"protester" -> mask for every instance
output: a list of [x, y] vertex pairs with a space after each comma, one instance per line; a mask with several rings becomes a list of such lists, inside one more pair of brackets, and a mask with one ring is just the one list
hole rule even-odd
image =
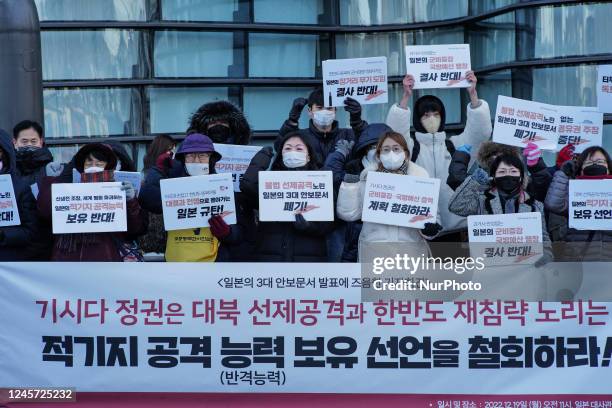
[[[471, 84], [468, 90], [470, 102], [467, 108], [467, 121], [464, 131], [459, 135], [447, 137], [445, 130], [446, 111], [444, 105], [440, 99], [431, 95], [426, 95], [420, 98], [415, 102], [412, 120], [415, 130], [414, 136], [410, 134], [411, 111], [408, 107], [408, 102], [412, 95], [415, 81], [412, 75], [406, 75], [403, 81], [403, 96], [399, 104], [395, 104], [391, 107], [387, 117], [387, 125], [405, 137], [411, 154], [410, 160], [418, 164], [426, 170], [431, 177], [447, 181], [451, 157], [458, 146], [468, 145], [477, 150], [482, 142], [491, 136], [492, 129], [490, 111], [487, 102], [478, 98], [476, 89], [477, 79], [473, 71], [467, 71], [466, 78]], [[449, 212], [448, 203], [453, 191], [447, 184], [442, 183], [439, 201], [439, 212], [443, 228], [439, 237], [439, 241], [461, 241], [465, 237], [461, 233], [466, 227], [465, 219]]]
[[[363, 203], [368, 172], [379, 172], [406, 175], [420, 177], [429, 177], [427, 171], [415, 163], [409, 161], [410, 153], [406, 141], [402, 135], [392, 131], [384, 134], [377, 143], [373, 159], [364, 160], [364, 168], [360, 175], [346, 173], [338, 195], [337, 210], [338, 217], [348, 222], [358, 221], [362, 218]], [[442, 227], [436, 223], [426, 223], [424, 229], [420, 230], [413, 228], [381, 224], [370, 222], [364, 222], [359, 238], [359, 259], [363, 261], [363, 245], [376, 242], [407, 242], [424, 243], [424, 237], [431, 240], [438, 234]]]
[[206, 135], [215, 143], [245, 145], [249, 145], [251, 134], [251, 128], [249, 124], [241, 110], [229, 101], [217, 101], [204, 104], [191, 116], [189, 128], [186, 134], [197, 133]]
[[[138, 202], [134, 186], [128, 182], [122, 182], [121, 190], [125, 191], [126, 197], [127, 231], [123, 232], [58, 234], [53, 236], [52, 261], [122, 262], [138, 256], [138, 254], [129, 253], [124, 243], [132, 237], [145, 232], [147, 227], [145, 214]], [[118, 158], [109, 145], [100, 143], [90, 143], [81, 147], [72, 160], [74, 167], [80, 174], [82, 183], [113, 182], [114, 178], [113, 171], [117, 168]], [[50, 222], [52, 215], [52, 183], [72, 183], [72, 175], [63, 174], [53, 178], [46, 178], [42, 183], [38, 203], [38, 210], [41, 217]]]
[[[255, 260], [269, 262], [325, 262], [328, 258], [325, 236], [333, 230], [334, 222], [317, 222], [307, 221], [302, 214], [296, 213], [294, 222], [259, 222], [256, 235], [257, 239], [255, 253]], [[290, 132], [279, 141], [280, 152], [275, 154], [271, 147], [264, 148], [257, 153], [252, 160], [240, 183], [241, 190], [247, 197], [254, 211], [258, 209], [259, 181], [259, 172], [267, 170], [278, 171], [305, 171], [320, 170], [320, 161], [314, 148], [300, 132]]]

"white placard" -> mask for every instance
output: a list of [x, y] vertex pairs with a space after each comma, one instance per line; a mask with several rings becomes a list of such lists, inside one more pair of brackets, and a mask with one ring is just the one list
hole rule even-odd
[[596, 108], [565, 106], [559, 106], [558, 108], [560, 115], [560, 123], [558, 128], [559, 136], [557, 150], [560, 150], [569, 144], [573, 144], [575, 147], [574, 153], [581, 153], [587, 148], [593, 146], [602, 146], [603, 120], [603, 113], [599, 112]]
[[415, 80], [415, 89], [450, 88], [462, 88], [469, 87], [470, 83], [465, 78], [465, 73], [471, 70], [470, 49], [469, 44], [449, 44], [445, 45], [418, 45], [405, 47], [407, 74], [413, 75]]
[[100, 182], [98, 183], [69, 183], [52, 185], [52, 222], [54, 234], [79, 233], [117, 232], [127, 231], [126, 199], [125, 192], [121, 190], [121, 183], [115, 182]]
[[184, 177], [160, 180], [160, 184], [164, 224], [166, 231], [209, 227], [208, 220], [213, 216], [218, 215], [222, 216], [226, 223], [231, 225], [237, 223], [233, 186], [232, 173]]
[[597, 88], [597, 93], [598, 111], [605, 113], [612, 113], [612, 65], [598, 65]]
[[569, 180], [569, 227], [580, 230], [612, 230], [612, 179], [606, 179], [602, 180]]
[[556, 106], [499, 95], [497, 105], [493, 135], [493, 142], [524, 148], [530, 142], [537, 144], [540, 149], [547, 150], [556, 150], [559, 138], [558, 128], [560, 121], [559, 108]]
[[347, 96], [355, 99], [363, 105], [368, 104], [388, 103], [388, 92], [387, 61], [386, 57], [372, 57], [370, 58], [340, 59], [322, 61], [324, 102], [326, 107], [342, 106]]
[[214, 144], [214, 149], [222, 155], [222, 159], [214, 166], [217, 173], [232, 173], [234, 187], [234, 191], [240, 192], [239, 184], [254, 155], [263, 147], [261, 146], [249, 146], [241, 145], [221, 144]]
[[13, 226], [21, 224], [20, 218], [11, 175], [9, 174], [0, 175], [0, 227]]
[[426, 223], [436, 223], [440, 185], [440, 179], [418, 177], [370, 171], [367, 176], [362, 215], [362, 221], [390, 225], [394, 225], [422, 229]]
[[334, 221], [334, 216], [332, 171], [259, 171], [259, 217], [261, 221], [281, 221], [294, 222], [296, 214], [302, 214], [307, 221]]

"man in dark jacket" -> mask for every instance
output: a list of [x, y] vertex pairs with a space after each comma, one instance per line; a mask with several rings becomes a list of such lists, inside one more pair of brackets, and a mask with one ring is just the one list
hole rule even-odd
[[0, 174], [11, 176], [21, 224], [16, 226], [12, 226], [0, 227], [0, 261], [27, 261], [35, 258], [31, 250], [31, 243], [38, 234], [38, 221], [36, 211], [36, 202], [29, 185], [24, 182], [17, 176], [15, 150], [9, 134], [0, 128]]
[[191, 116], [189, 128], [186, 134], [197, 133], [209, 136], [214, 143], [244, 145], [249, 145], [251, 133], [251, 128], [242, 111], [237, 107], [228, 101], [217, 101], [204, 104]]

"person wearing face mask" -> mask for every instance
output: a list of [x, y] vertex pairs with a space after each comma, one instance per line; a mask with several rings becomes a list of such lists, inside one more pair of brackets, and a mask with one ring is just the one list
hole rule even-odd
[[[140, 253], [131, 252], [124, 244], [129, 238], [143, 234], [147, 228], [147, 220], [146, 213], [141, 207], [136, 196], [136, 189], [128, 182], [122, 182], [121, 190], [125, 191], [126, 201], [127, 232], [61, 234], [53, 235], [52, 261], [67, 262], [120, 262], [142, 258]], [[81, 175], [81, 183], [113, 182], [118, 160], [112, 149], [108, 144], [98, 143], [89, 143], [80, 148], [72, 160], [74, 167]], [[39, 197], [37, 204], [40, 217], [47, 222], [51, 222], [52, 214], [52, 185], [59, 183], [72, 183], [72, 176], [62, 172], [61, 176], [45, 178], [41, 185]]]
[[[307, 221], [302, 214], [295, 214], [295, 222], [258, 222], [256, 235], [257, 239], [254, 260], [264, 262], [326, 262], [328, 258], [325, 238], [334, 228], [334, 222], [317, 222]], [[319, 159], [314, 149], [302, 136], [298, 131], [286, 135], [279, 143], [280, 151], [275, 153], [272, 147], [265, 147], [254, 156], [240, 183], [240, 188], [247, 198], [253, 212], [257, 211], [259, 205], [258, 201], [259, 193], [259, 172], [268, 170], [275, 171], [305, 171], [320, 170], [321, 166]]]
[[[380, 172], [429, 178], [426, 170], [414, 163], [409, 161], [410, 151], [404, 138], [401, 134], [392, 131], [388, 131], [382, 135], [377, 143], [374, 156], [376, 160], [367, 163], [359, 175], [346, 173], [339, 190], [336, 209], [337, 216], [344, 221], [351, 222], [361, 220], [363, 208], [363, 203], [368, 172]], [[370, 222], [363, 222], [358, 245], [358, 258], [363, 261], [363, 247], [368, 244], [389, 242], [394, 243], [405, 242], [425, 244], [426, 240], [434, 239], [442, 227], [437, 223], [426, 223], [424, 229], [420, 230], [413, 228], [381, 224]]]
[[[424, 95], [414, 103], [414, 116], [408, 106], [409, 101], [412, 95], [415, 81], [413, 75], [407, 75], [403, 80], [403, 95], [399, 104], [395, 104], [390, 108], [386, 122], [390, 127], [405, 137], [411, 153], [410, 160], [416, 163], [425, 169], [431, 177], [442, 180], [438, 210], [443, 228], [436, 241], [458, 242], [466, 239], [466, 219], [448, 211], [449, 200], [454, 191], [446, 182], [452, 155], [459, 146], [469, 145], [476, 152], [479, 148], [481, 143], [488, 139], [492, 132], [491, 118], [489, 106], [486, 101], [479, 99], [476, 89], [477, 78], [472, 71], [468, 71], [464, 76], [470, 83], [468, 90], [470, 101], [467, 107], [467, 120], [464, 130], [460, 135], [448, 136], [445, 131], [446, 113], [444, 105], [440, 99], [432, 95]], [[411, 122], [414, 127], [414, 134], [411, 134]]]
[[251, 134], [251, 128], [242, 111], [229, 101], [216, 101], [204, 104], [191, 116], [188, 134], [194, 133], [205, 134], [215, 143], [243, 145], [249, 145]]
[[577, 261], [608, 261], [612, 259], [612, 231], [606, 230], [577, 230], [569, 227], [568, 220], [569, 196], [569, 181], [573, 179], [580, 180], [597, 180], [612, 179], [612, 161], [609, 154], [603, 147], [593, 146], [584, 150], [577, 158], [568, 160], [561, 166], [560, 170], [556, 171], [546, 197], [545, 204], [546, 209], [554, 213], [562, 216], [565, 222], [564, 235], [560, 240], [572, 244], [563, 246], [563, 250], [559, 251], [564, 260]]
[[[254, 222], [244, 213], [242, 201], [238, 193], [235, 196], [238, 223], [234, 225], [228, 225], [221, 216], [214, 216], [209, 221], [210, 227], [170, 231], [167, 231], [167, 238], [165, 250], [165, 260], [169, 262], [211, 262], [238, 261], [252, 251], [247, 238], [250, 230], [254, 229]], [[195, 133], [188, 135], [179, 147], [173, 159], [171, 151], [164, 151], [158, 156], [155, 166], [148, 170], [140, 195], [140, 201], [142, 206], [149, 211], [156, 214], [162, 214], [162, 203], [160, 185], [161, 179], [207, 175], [216, 173], [215, 166], [221, 158], [221, 154], [215, 151], [212, 140], [206, 135]]]

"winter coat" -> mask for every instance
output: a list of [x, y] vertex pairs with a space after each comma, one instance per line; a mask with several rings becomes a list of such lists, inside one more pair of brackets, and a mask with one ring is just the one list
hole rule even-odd
[[[443, 228], [442, 235], [458, 231], [466, 228], [466, 220], [448, 211], [448, 203], [453, 191], [451, 187], [445, 183], [449, 175], [449, 165], [451, 161], [451, 155], [446, 142], [447, 136], [444, 130], [444, 121], [445, 115], [444, 108], [441, 116], [442, 120], [439, 131], [433, 135], [425, 132], [420, 122], [420, 116], [416, 115], [413, 119], [415, 129], [414, 140], [410, 135], [411, 113], [410, 109], [404, 109], [395, 103], [390, 109], [385, 123], [406, 138], [410, 152], [414, 152], [415, 140], [419, 143], [419, 152], [416, 163], [427, 171], [430, 177], [442, 180], [438, 210]], [[481, 104], [474, 109], [468, 104], [467, 111], [467, 121], [463, 133], [448, 138], [455, 148], [465, 144], [469, 144], [475, 149], [491, 135], [492, 129], [490, 110], [486, 101], [481, 100]], [[420, 113], [420, 107], [423, 103], [423, 96], [415, 104], [415, 111]], [[439, 104], [443, 107], [442, 102], [438, 100]]]

